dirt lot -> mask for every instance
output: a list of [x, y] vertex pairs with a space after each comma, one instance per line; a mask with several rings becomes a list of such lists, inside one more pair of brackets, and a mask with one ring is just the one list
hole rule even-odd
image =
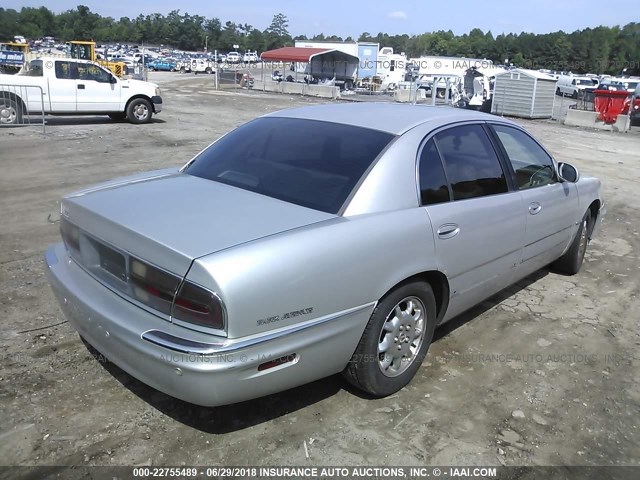
[[639, 300], [640, 248], [639, 228], [640, 134], [605, 133], [564, 127], [550, 121], [523, 122], [562, 161], [574, 162], [583, 172], [603, 178], [609, 210], [604, 224], [589, 249], [582, 272], [570, 278], [544, 270], [440, 329], [425, 363], [412, 383], [393, 397], [372, 401], [349, 389], [338, 376], [266, 398], [222, 408], [202, 408], [177, 401], [146, 386], [91, 354], [63, 317], [45, 279], [42, 254], [47, 244], [59, 241], [58, 225], [59, 197], [82, 186], [126, 174], [181, 164], [229, 128], [267, 112], [318, 100], [247, 92], [214, 92], [212, 78], [157, 73], [165, 100], [165, 111], [146, 127], [112, 122], [107, 117], [50, 119], [45, 136], [35, 128], [0, 129], [2, 174], [0, 178], [0, 349], [0, 465], [161, 465], [202, 464], [270, 465], [455, 464], [478, 465], [638, 465], [640, 461], [640, 343]]

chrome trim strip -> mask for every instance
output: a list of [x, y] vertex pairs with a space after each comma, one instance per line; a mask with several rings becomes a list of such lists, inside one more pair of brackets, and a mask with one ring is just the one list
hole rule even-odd
[[277, 331], [267, 333], [258, 337], [234, 342], [210, 343], [205, 343], [183, 338], [158, 330], [149, 330], [142, 333], [141, 338], [144, 340], [154, 344], [180, 353], [204, 355], [213, 355], [233, 352], [242, 349], [277, 339], [284, 336], [296, 333], [333, 321], [343, 317], [375, 306], [378, 302], [373, 302], [356, 307], [315, 319], [305, 323], [285, 327]]

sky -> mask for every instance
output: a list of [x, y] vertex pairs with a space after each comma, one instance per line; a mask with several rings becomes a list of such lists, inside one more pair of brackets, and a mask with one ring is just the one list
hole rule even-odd
[[308, 36], [319, 34], [357, 37], [365, 31], [375, 36], [378, 32], [410, 35], [439, 30], [451, 30], [457, 34], [466, 33], [476, 27], [495, 34], [514, 32], [546, 33], [561, 30], [568, 32], [588, 27], [622, 25], [639, 19], [630, 14], [637, 11], [637, 0], [616, 0], [614, 8], [604, 8], [608, 3], [601, 0], [406, 0], [360, 2], [339, 0], [300, 1], [288, 0], [209, 0], [205, 1], [187, 0], [46, 0], [2, 0], [1, 7], [19, 9], [25, 6], [38, 7], [43, 5], [57, 13], [74, 8], [79, 4], [87, 5], [93, 12], [118, 19], [123, 16], [136, 17], [140, 14], [167, 13], [175, 9], [194, 15], [201, 15], [207, 18], [218, 17], [223, 23], [228, 20], [240, 23], [248, 23], [261, 30], [267, 28], [275, 14], [283, 13], [289, 18], [289, 32], [294, 36], [304, 34]]

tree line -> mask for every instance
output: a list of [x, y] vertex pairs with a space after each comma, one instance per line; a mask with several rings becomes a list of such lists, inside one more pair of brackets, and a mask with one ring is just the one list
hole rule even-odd
[[0, 8], [0, 34], [7, 40], [18, 34], [30, 38], [53, 36], [61, 41], [76, 40], [93, 40], [104, 43], [141, 43], [167, 46], [185, 50], [202, 50], [207, 46], [209, 50], [230, 51], [238, 44], [240, 50], [255, 50], [259, 52], [292, 44], [296, 40], [331, 41], [368, 41], [391, 47], [397, 52], [405, 52], [410, 58], [425, 55], [458, 56], [490, 59], [499, 64], [508, 63], [527, 68], [615, 74], [640, 74], [640, 23], [633, 22], [623, 26], [587, 28], [569, 33], [561, 31], [544, 34], [523, 33], [494, 35], [476, 28], [462, 35], [456, 35], [450, 30], [411, 35], [395, 35], [362, 33], [357, 39], [332, 35], [299, 36], [294, 38], [290, 35], [287, 17], [281, 13], [275, 15], [270, 25], [264, 31], [246, 23], [239, 23], [189, 14], [175, 10], [166, 15], [159, 14], [141, 15], [135, 18], [122, 17], [118, 20], [92, 12], [88, 7], [81, 5], [74, 9], [57, 14], [45, 7], [25, 7], [19, 10]]

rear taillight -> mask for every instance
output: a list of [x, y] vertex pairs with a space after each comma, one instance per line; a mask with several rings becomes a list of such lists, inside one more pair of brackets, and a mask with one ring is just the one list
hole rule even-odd
[[216, 294], [206, 289], [186, 280], [182, 285], [175, 299], [172, 314], [172, 318], [200, 326], [215, 329], [224, 329], [224, 310], [221, 302]]
[[[145, 262], [116, 250], [92, 238], [62, 217], [60, 227], [61, 235], [66, 247], [77, 261], [89, 271], [119, 290], [125, 292], [143, 304], [178, 321], [210, 329], [223, 330], [225, 325], [225, 311], [222, 302], [214, 292]], [[87, 265], [84, 258], [89, 258], [93, 263]], [[80, 250], [81, 236], [84, 253]], [[113, 281], [114, 276], [118, 281]]]
[[181, 280], [180, 278], [136, 259], [131, 258], [129, 276], [134, 297], [143, 303], [167, 315], [171, 314], [171, 306], [172, 302]]

